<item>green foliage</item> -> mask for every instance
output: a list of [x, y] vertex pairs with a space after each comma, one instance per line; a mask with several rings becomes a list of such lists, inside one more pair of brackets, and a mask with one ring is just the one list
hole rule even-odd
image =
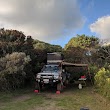
[[101, 68], [97, 73], [95, 76], [95, 82], [96, 86], [101, 94], [102, 94], [106, 97], [110, 98], [110, 70], [106, 70], [105, 68]]
[[84, 63], [85, 51], [86, 50], [79, 47], [72, 47], [68, 49], [63, 51], [64, 56], [65, 60], [65, 61], [73, 63]]
[[42, 42], [38, 40], [34, 40], [34, 48], [37, 49], [43, 50], [47, 52], [61, 52], [62, 51], [62, 47], [58, 45], [53, 45], [43, 42]]
[[21, 53], [15, 52], [11, 54], [8, 54], [4, 57], [0, 59], [0, 65], [1, 69], [0, 70], [1, 72], [0, 73], [8, 73], [6, 74], [18, 73], [16, 72], [20, 70], [21, 71], [22, 71], [24, 67], [24, 65], [30, 61], [30, 57], [28, 56], [25, 55], [27, 54], [20, 52]]
[[106, 63], [106, 66], [108, 64], [109, 66], [110, 62], [110, 45], [106, 45], [108, 46], [103, 46], [98, 49], [97, 54], [98, 60], [99, 58], [101, 63], [100, 63], [103, 67]]
[[98, 72], [99, 68], [95, 65], [89, 65], [89, 70], [91, 74], [94, 74]]
[[67, 50], [72, 51], [69, 53], [74, 53], [73, 58], [72, 56], [72, 60], [74, 57], [74, 60], [79, 59], [79, 63], [81, 63], [94, 64], [93, 57], [92, 58], [93, 54], [93, 52], [94, 54], [97, 47], [98, 49], [99, 45], [99, 39], [93, 36], [80, 35], [76, 35], [78, 36], [72, 38], [66, 45], [64, 49], [66, 50], [64, 51], [69, 51]]
[[25, 42], [25, 37], [26, 37], [23, 33], [16, 30], [10, 30], [0, 29], [0, 51], [1, 49], [0, 54], [1, 58], [2, 57], [6, 55], [7, 53], [11, 54], [13, 52], [18, 52], [16, 51], [21, 52], [22, 50], [23, 45]]
[[17, 87], [22, 86], [20, 85], [24, 83], [24, 79], [26, 74], [24, 70], [25, 65], [29, 63], [31, 60], [29, 56], [25, 56], [27, 55], [25, 53], [21, 53], [15, 52], [16, 53], [8, 54], [4, 57], [2, 58], [0, 58], [0, 86], [1, 90], [9, 89], [12, 88], [10, 89], [15, 89]]
[[68, 43], [67, 45], [66, 43], [65, 49], [67, 49], [73, 47], [87, 48], [93, 48], [99, 45], [99, 39], [93, 36], [89, 37], [91, 36], [81, 35], [77, 35], [77, 36], [72, 38]]
[[23, 33], [16, 30], [6, 30], [4, 28], [0, 29], [0, 41], [11, 42], [19, 41], [17, 42], [21, 41], [19, 42], [24, 42], [25, 37], [26, 37]]
[[102, 68], [100, 67], [108, 68], [110, 64], [110, 45], [105, 45], [107, 46], [101, 46], [98, 48], [93, 50], [95, 51], [92, 51], [92, 57], [91, 55], [92, 64], [97, 65], [97, 67]]

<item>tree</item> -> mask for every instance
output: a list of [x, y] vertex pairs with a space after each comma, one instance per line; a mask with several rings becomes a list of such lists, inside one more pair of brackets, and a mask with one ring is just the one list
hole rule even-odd
[[58, 45], [54, 45], [47, 43], [37, 40], [34, 40], [34, 44], [33, 42], [34, 46], [34, 48], [39, 50], [43, 50], [47, 52], [61, 52], [62, 51], [62, 47]]
[[[91, 64], [89, 63], [93, 63], [92, 60], [92, 54], [97, 50], [95, 49], [99, 47], [99, 39], [93, 36], [89, 36], [83, 35], [79, 36], [81, 35], [76, 35], [78, 36], [74, 37], [66, 44], [65, 49], [66, 51], [70, 50], [74, 52], [76, 51], [74, 49], [76, 48], [77, 51], [77, 47], [79, 51], [76, 52], [78, 53], [74, 55], [74, 58], [80, 57], [81, 61], [80, 59], [80, 62]], [[79, 49], [80, 47], [80, 51]]]
[[65, 61], [73, 63], [85, 63], [84, 56], [85, 58], [85, 53], [84, 55], [85, 51], [86, 50], [79, 47], [72, 47], [68, 49], [63, 51]]
[[13, 52], [17, 52], [17, 51], [21, 52], [21, 49], [25, 41], [25, 37], [26, 37], [23, 33], [16, 30], [6, 30], [3, 28], [4, 29], [0, 29], [0, 51], [1, 49], [0, 53], [2, 53], [0, 55], [1, 57], [6, 55], [7, 53], [11, 54]]
[[79, 47], [84, 49], [88, 49], [96, 47], [99, 45], [99, 39], [93, 36], [89, 37], [91, 36], [87, 36], [83, 34], [84, 35], [77, 35], [77, 36], [72, 38], [66, 45], [65, 48], [66, 49], [73, 47]]
[[101, 66], [101, 67], [105, 65], [105, 66], [109, 66], [110, 64], [110, 45], [102, 45], [104, 46], [100, 46], [100, 49], [99, 47], [95, 53], [94, 51], [93, 57], [92, 57], [94, 61], [97, 65]]

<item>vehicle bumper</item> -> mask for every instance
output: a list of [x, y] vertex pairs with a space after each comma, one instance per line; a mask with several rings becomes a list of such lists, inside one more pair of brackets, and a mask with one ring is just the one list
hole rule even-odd
[[57, 79], [36, 79], [37, 82], [44, 84], [50, 84], [59, 82], [59, 80]]

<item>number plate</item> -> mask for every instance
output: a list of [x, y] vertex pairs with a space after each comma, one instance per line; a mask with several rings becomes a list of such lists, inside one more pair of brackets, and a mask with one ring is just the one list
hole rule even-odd
[[49, 79], [43, 79], [44, 83], [49, 83]]

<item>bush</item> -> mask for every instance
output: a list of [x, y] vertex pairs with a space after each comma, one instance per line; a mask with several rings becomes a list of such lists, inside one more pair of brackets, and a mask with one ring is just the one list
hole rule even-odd
[[89, 69], [91, 74], [93, 74], [97, 73], [98, 69], [99, 68], [95, 65], [89, 65]]
[[29, 56], [26, 56], [26, 54], [22, 52], [18, 53], [19, 52], [15, 52], [11, 54], [7, 54], [5, 57], [1, 58], [0, 59], [0, 90], [4, 90], [15, 89], [21, 87], [24, 83], [24, 81], [26, 74], [24, 70], [25, 65], [28, 64], [29, 61], [31, 60]]
[[110, 70], [104, 69], [106, 68], [102, 68], [96, 73], [95, 78], [95, 84], [99, 92], [104, 96], [110, 98]]

